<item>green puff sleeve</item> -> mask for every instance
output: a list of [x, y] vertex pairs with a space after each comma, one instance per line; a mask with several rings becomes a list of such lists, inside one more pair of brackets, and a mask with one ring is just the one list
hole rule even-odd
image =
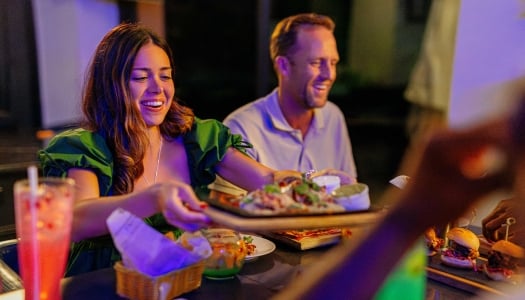
[[211, 119], [203, 120], [196, 117], [192, 130], [184, 136], [185, 147], [188, 155], [188, 161], [192, 185], [195, 188], [206, 186], [215, 180], [216, 173], [214, 168], [217, 163], [222, 160], [229, 147], [233, 147], [245, 153], [245, 148], [251, 148], [252, 145], [242, 140], [242, 135], [232, 134], [230, 129], [217, 120]]
[[113, 157], [104, 139], [98, 134], [82, 129], [71, 129], [58, 134], [51, 140], [46, 148], [38, 152], [38, 154], [44, 176], [65, 177], [68, 169], [77, 167], [92, 170], [96, 173], [99, 180], [99, 186], [101, 195], [110, 195], [112, 190], [113, 162]]

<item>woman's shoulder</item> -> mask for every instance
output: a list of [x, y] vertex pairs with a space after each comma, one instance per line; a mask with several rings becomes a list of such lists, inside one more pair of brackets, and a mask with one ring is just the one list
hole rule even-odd
[[208, 140], [212, 136], [226, 136], [230, 135], [229, 128], [227, 127], [221, 122], [215, 119], [202, 119], [195, 117], [195, 119], [191, 130], [187, 136], [186, 134], [186, 138], [193, 140], [199, 141], [203, 139]]
[[89, 169], [95, 171], [99, 179], [100, 189], [103, 195], [108, 194], [112, 186], [113, 158], [112, 153], [101, 135], [81, 128], [64, 130], [54, 136], [45, 148], [39, 151], [38, 155], [43, 169], [43, 174], [47, 176], [64, 176], [70, 168], [78, 168]]
[[75, 128], [71, 129], [67, 129], [63, 131], [56, 134], [51, 140], [51, 142], [58, 140], [74, 140], [93, 141], [96, 143], [101, 143], [101, 142], [105, 143], [105, 141], [101, 135], [83, 128]]
[[194, 119], [193, 127], [194, 131], [196, 129], [204, 129], [208, 128], [215, 129], [220, 129], [226, 126], [219, 121], [220, 120], [212, 119], [203, 119], [196, 117]]
[[57, 134], [51, 139], [46, 147], [45, 146], [44, 152], [48, 153], [71, 155], [78, 154], [82, 154], [94, 157], [98, 157], [100, 159], [110, 161], [112, 160], [112, 154], [104, 138], [100, 134], [81, 128], [77, 128], [73, 129], [67, 129]]
[[100, 134], [81, 128], [76, 128], [74, 129], [68, 129], [61, 132], [55, 135], [49, 142], [48, 147], [58, 146], [75, 147], [85, 147], [101, 149], [108, 148], [105, 140]]

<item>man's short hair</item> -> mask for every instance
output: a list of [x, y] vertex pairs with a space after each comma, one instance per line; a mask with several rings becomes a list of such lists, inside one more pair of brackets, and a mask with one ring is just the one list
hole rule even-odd
[[312, 13], [301, 13], [303, 14], [298, 14], [287, 17], [280, 21], [276, 26], [271, 36], [270, 43], [270, 55], [273, 62], [277, 56], [285, 56], [290, 53], [291, 50], [295, 45], [299, 28], [306, 26], [322, 26], [333, 32], [335, 28], [335, 23], [330, 17], [323, 15]]

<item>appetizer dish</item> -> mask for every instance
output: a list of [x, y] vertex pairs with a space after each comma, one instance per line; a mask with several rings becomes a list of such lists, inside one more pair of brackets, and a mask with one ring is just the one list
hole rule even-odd
[[343, 238], [347, 238], [351, 236], [351, 232], [349, 228], [330, 227], [328, 228], [306, 229], [298, 230], [285, 230], [266, 232], [261, 233], [273, 240], [276, 240], [300, 250], [305, 250], [337, 243]]
[[260, 236], [254, 235], [241, 234], [242, 237], [247, 249], [247, 254], [245, 258], [245, 262], [253, 261], [262, 256], [272, 253], [276, 249], [276, 245], [272, 242]]
[[442, 263], [452, 267], [477, 270], [476, 260], [479, 256], [479, 251], [478, 251], [480, 244], [479, 237], [471, 231], [467, 229], [459, 227], [456, 227], [449, 230], [447, 236], [450, 245], [442, 250], [441, 259]]
[[525, 265], [525, 249], [509, 241], [501, 240], [494, 243], [491, 248], [488, 255], [487, 263], [483, 265], [483, 271], [490, 279], [498, 281], [505, 281], [516, 284], [522, 282], [523, 271], [522, 269]]
[[250, 256], [254, 254], [256, 250], [256, 246], [253, 242], [253, 237], [249, 235], [243, 235], [242, 237], [246, 247], [246, 252], [247, 250], [246, 256]]
[[293, 230], [277, 231], [273, 233], [282, 235], [298, 241], [305, 239], [312, 238], [319, 238], [325, 236], [334, 236], [341, 237], [342, 228], [318, 228], [320, 229], [298, 230]]
[[272, 184], [265, 185], [262, 189], [255, 190], [249, 193], [244, 197], [240, 199], [239, 208], [252, 213], [260, 215], [294, 214], [317, 213], [325, 213], [344, 212], [345, 208], [341, 205], [337, 204], [333, 196], [327, 193], [325, 187], [321, 187], [312, 181], [295, 178], [288, 179]]
[[428, 256], [432, 256], [438, 253], [440, 249], [444, 246], [444, 239], [438, 237], [437, 235], [436, 228], [434, 227], [430, 227], [425, 231], [424, 236], [427, 248], [427, 254]]
[[208, 278], [213, 279], [224, 279], [231, 278], [239, 272], [243, 266], [246, 255], [246, 246], [244, 240], [239, 233], [229, 229], [218, 228], [202, 229], [203, 234], [210, 244], [212, 251], [211, 255], [207, 258], [203, 274]]

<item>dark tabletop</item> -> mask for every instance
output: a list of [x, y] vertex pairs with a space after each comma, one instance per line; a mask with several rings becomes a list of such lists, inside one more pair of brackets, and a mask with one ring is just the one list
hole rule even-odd
[[[248, 299], [252, 300], [269, 299], [291, 280], [309, 264], [314, 261], [321, 259], [321, 255], [329, 250], [331, 246], [307, 250], [297, 250], [285, 245], [277, 244], [277, 248], [274, 252], [245, 263], [240, 273], [234, 279], [220, 280], [213, 280], [203, 277], [200, 288], [177, 297], [190, 300], [195, 299]], [[64, 300], [73, 299], [77, 300], [88, 299], [123, 299], [116, 294], [116, 282], [115, 271], [110, 268], [63, 279], [62, 286]], [[439, 299], [435, 297], [446, 297], [442, 299], [468, 298], [473, 294], [432, 280], [427, 282], [427, 299]]]

